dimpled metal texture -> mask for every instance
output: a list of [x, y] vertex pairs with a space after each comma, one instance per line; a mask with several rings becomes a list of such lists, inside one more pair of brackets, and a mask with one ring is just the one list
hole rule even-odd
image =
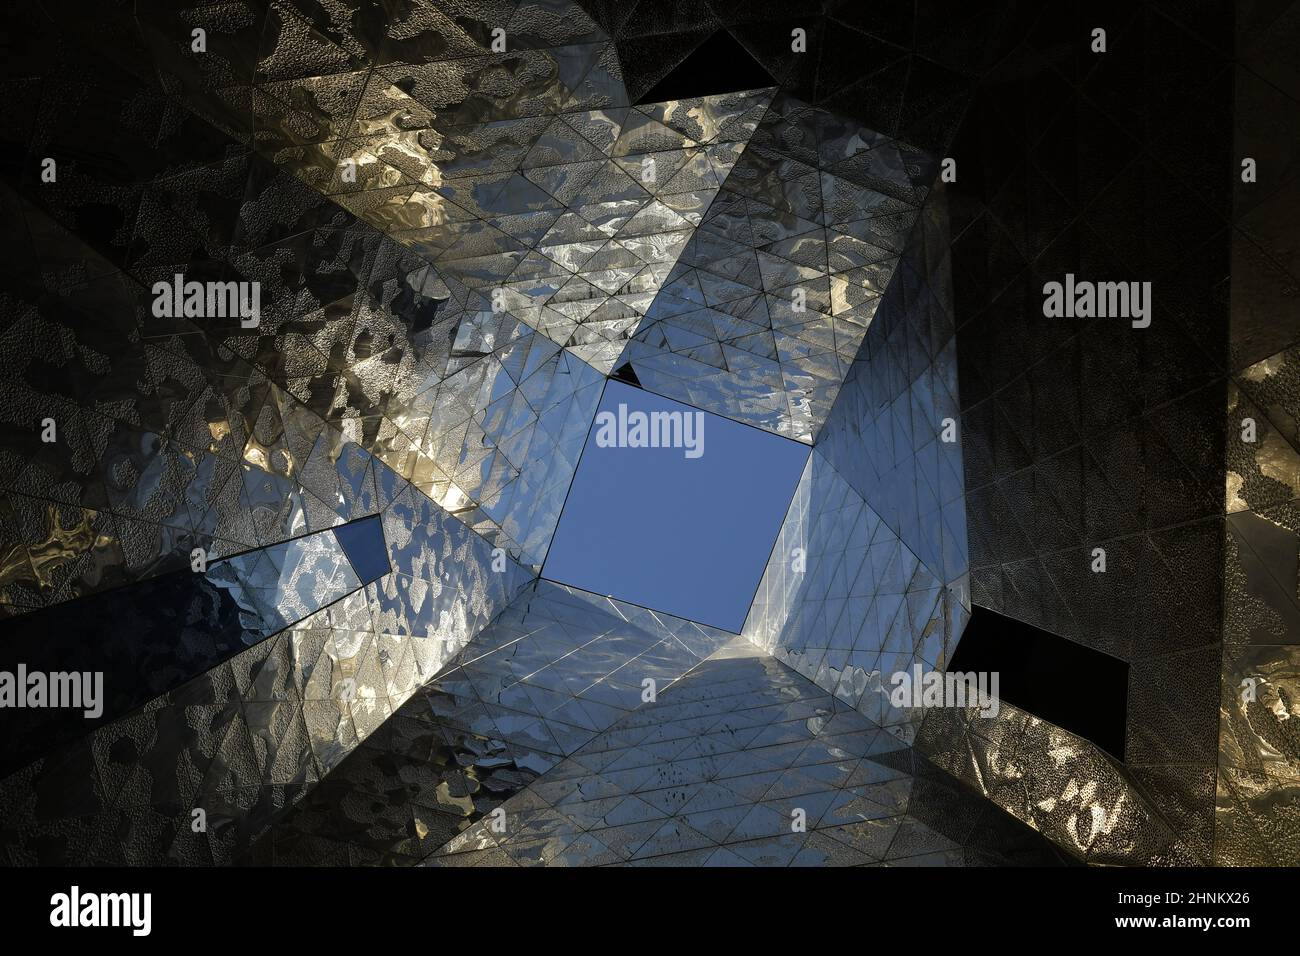
[[[102, 673], [102, 710], [14, 709], [0, 724], [0, 861], [6, 865], [509, 866], [1296, 866], [1300, 858], [1300, 329], [1296, 324], [1300, 5], [1132, 3], [1110, 12], [1112, 48], [1097, 62], [1081, 39], [1094, 24], [1076, 4], [1011, 4], [1006, 15], [931, 3], [597, 0], [143, 0], [51, 19], [44, 4], [8, 4], [0, 38], [0, 669]], [[603, 392], [611, 379], [808, 446], [808, 462], [787, 506], [739, 635], [542, 576]], [[981, 608], [1123, 663], [1127, 694], [1092, 704], [1124, 715], [1121, 754], [1009, 700], [996, 709], [892, 698], [888, 674], [944, 671]], [[1042, 287], [1067, 275], [1152, 282], [1151, 323], [1045, 317]], [[159, 307], [174, 281], [255, 290], [257, 312]], [[1259, 160], [1256, 180], [1237, 175], [1241, 156]]]

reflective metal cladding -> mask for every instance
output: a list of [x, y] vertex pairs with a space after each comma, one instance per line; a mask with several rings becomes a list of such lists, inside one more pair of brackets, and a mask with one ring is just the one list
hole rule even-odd
[[[1300, 336], [1294, 322], [1293, 180], [1263, 144], [1300, 125], [1293, 54], [1261, 42], [1270, 14], [1236, 17], [1228, 3], [1139, 15], [1099, 69], [1067, 21], [1043, 9], [1019, 27], [905, 4], [888, 17], [855, 1], [694, 5], [516, 0], [147, 2], [55, 25], [39, 7], [6, 9], [0, 82], [0, 861], [7, 865], [680, 866], [1294, 865], [1300, 861], [1300, 563]], [[636, 388], [644, 399], [798, 452], [778, 495], [739, 517], [753, 527], [734, 634], [660, 589], [607, 595], [601, 578], [544, 570], [609, 400]], [[1108, 747], [1009, 702], [943, 695], [974, 607], [1120, 662], [1128, 684], [1089, 705], [1122, 709], [1123, 746]], [[598, 513], [608, 563], [652, 550], [630, 515], [698, 513], [690, 537], [711, 542], [727, 507], [686, 478], [676, 494], [615, 481]], [[1140, 322], [1043, 311], [1041, 289], [1066, 278], [1142, 289]], [[687, 469], [717, 447], [682, 425], [683, 440], [630, 445]], [[1258, 180], [1238, 189], [1229, 149], [1260, 158]], [[681, 563], [705, 590], [732, 586], [706, 561]], [[1071, 680], [1029, 660], [1020, 679]]]

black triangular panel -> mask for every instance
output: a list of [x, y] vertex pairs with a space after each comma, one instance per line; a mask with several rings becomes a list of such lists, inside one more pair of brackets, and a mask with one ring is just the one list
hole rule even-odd
[[641, 384], [635, 372], [630, 363], [625, 363], [616, 369], [611, 373], [610, 378], [640, 388]]
[[637, 103], [655, 103], [678, 99], [775, 86], [776, 82], [763, 66], [726, 30], [719, 30], [706, 40], [648, 91], [638, 99]]

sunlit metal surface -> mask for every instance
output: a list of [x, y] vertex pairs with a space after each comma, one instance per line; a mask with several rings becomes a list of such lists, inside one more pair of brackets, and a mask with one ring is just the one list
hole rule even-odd
[[[1180, 163], [1143, 166], [1167, 141], [1200, 134], [1233, 73], [1242, 118], [1282, 116], [1283, 81], [1262, 66], [1210, 70], [1191, 121], [1162, 106], [1139, 129], [1113, 110], [1122, 163], [1100, 150], [1063, 174], [1045, 150], [1065, 123], [1107, 108], [1106, 76], [1025, 97], [1041, 75], [1032, 36], [990, 95], [975, 53], [944, 63], [948, 40], [909, 52], [901, 90], [837, 55], [833, 33], [798, 61], [758, 43], [767, 9], [699, 12], [700, 30], [724, 28], [772, 85], [642, 104], [685, 42], [673, 25], [567, 0], [143, 3], [66, 25], [57, 43], [6, 46], [0, 217], [6, 276], [0, 299], [0, 623], [25, 641], [58, 620], [44, 653], [108, 671], [118, 685], [104, 722], [32, 735], [0, 785], [0, 859], [7, 863], [712, 864], [1295, 864], [1300, 858], [1297, 637], [1300, 632], [1300, 356], [1296, 351], [1284, 182], [1235, 195]], [[742, 638], [537, 578], [608, 376], [814, 446], [747, 619]], [[872, 675], [945, 666], [976, 603], [1122, 659], [1130, 668], [1125, 763], [1024, 711], [893, 708]], [[1037, 280], [1074, 256], [1152, 270], [1162, 298], [1142, 340], [1110, 327], [1037, 324]], [[154, 315], [150, 288], [178, 275], [260, 283], [259, 324]], [[375, 516], [385, 552], [362, 577], [331, 529]], [[1178, 201], [1149, 203], [1131, 236], [1112, 206], [1159, 180]], [[49, 29], [43, 9], [17, 6], [14, 38]], [[1001, 96], [1025, 98], [1049, 119], [994, 115]], [[1163, 10], [1142, 30], [1179, 30], [1178, 12]], [[29, 162], [58, 157], [58, 178], [42, 182]], [[960, 154], [960, 177], [935, 182], [948, 153]], [[1031, 149], [999, 145], [1023, 119]], [[512, 828], [499, 838], [485, 821], [498, 808]], [[788, 831], [793, 808], [808, 810], [808, 832]], [[1100, 540], [1111, 570], [1088, 570]], [[205, 809], [207, 833], [189, 828], [192, 808]], [[1235, 152], [1257, 146], [1244, 121]]]

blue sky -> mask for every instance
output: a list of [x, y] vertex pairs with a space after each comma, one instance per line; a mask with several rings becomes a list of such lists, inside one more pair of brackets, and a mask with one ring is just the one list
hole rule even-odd
[[[808, 446], [704, 412], [702, 455], [688, 459], [683, 448], [599, 447], [592, 427], [541, 575], [545, 578], [736, 632], [740, 630], [810, 450]], [[599, 410], [617, 414], [620, 402], [630, 411], [697, 413], [696, 409], [612, 380], [606, 386]]]

